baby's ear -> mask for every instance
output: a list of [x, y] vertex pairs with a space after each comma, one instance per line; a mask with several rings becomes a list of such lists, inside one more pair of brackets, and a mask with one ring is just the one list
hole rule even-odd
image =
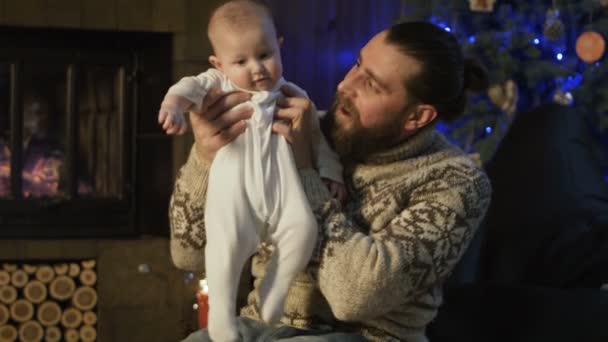
[[212, 66], [220, 71], [222, 71], [222, 64], [219, 58], [218, 59], [215, 55], [211, 55], [209, 58], [209, 61]]

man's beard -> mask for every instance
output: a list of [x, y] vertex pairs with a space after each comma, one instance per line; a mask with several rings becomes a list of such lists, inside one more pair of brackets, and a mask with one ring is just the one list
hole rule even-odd
[[[393, 146], [397, 143], [402, 132], [402, 120], [400, 116], [396, 117], [392, 120], [381, 127], [363, 128], [360, 119], [360, 114], [352, 102], [338, 92], [331, 108], [321, 121], [321, 128], [331, 145], [339, 156], [343, 163], [362, 162], [366, 160], [369, 156], [387, 149]], [[349, 113], [351, 117], [338, 119], [336, 116], [336, 110], [341, 107]], [[349, 120], [350, 126], [346, 122], [344, 121]], [[392, 113], [386, 113], [387, 116]]]

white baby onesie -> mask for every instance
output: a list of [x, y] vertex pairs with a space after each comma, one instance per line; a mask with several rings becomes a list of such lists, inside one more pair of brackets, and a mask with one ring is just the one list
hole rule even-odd
[[[238, 340], [235, 311], [238, 282], [244, 265], [255, 252], [262, 241], [271, 241], [276, 248], [260, 288], [260, 308], [262, 318], [269, 323], [275, 323], [282, 315], [284, 302], [291, 283], [297, 274], [304, 269], [310, 258], [316, 241], [317, 225], [302, 186], [289, 143], [281, 136], [271, 132], [276, 101], [282, 94], [278, 88], [287, 83], [282, 78], [272, 91], [252, 92], [252, 100], [240, 105], [253, 106], [254, 114], [246, 121], [247, 127], [244, 133], [218, 151], [209, 170], [208, 186], [205, 213], [206, 234], [205, 265], [209, 291], [209, 333], [213, 341], [225, 341]], [[168, 94], [186, 97], [193, 103], [196, 109], [200, 109], [205, 95], [213, 88], [219, 87], [225, 92], [239, 90], [225, 76], [214, 68], [197, 76], [184, 78], [171, 88]], [[312, 128], [319, 133], [318, 159], [319, 171], [323, 177], [342, 182], [342, 170], [337, 157], [327, 145], [318, 128], [318, 120], [315, 116], [316, 127]], [[290, 83], [296, 89], [306, 95], [304, 91]]]

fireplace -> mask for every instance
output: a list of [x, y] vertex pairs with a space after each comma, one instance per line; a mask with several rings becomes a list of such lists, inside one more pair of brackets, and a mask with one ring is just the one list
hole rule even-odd
[[166, 210], [172, 181], [171, 141], [155, 124], [157, 107], [171, 79], [171, 35], [163, 33], [116, 32], [58, 29], [4, 28], [0, 32], [3, 47], [0, 53], [0, 237], [111, 237], [147, 234], [167, 235]]

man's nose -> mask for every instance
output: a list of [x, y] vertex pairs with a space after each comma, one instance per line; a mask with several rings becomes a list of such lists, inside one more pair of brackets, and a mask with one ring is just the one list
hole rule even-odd
[[353, 78], [348, 76], [350, 75], [348, 73], [341, 82], [338, 83], [337, 90], [342, 93], [348, 95], [354, 95]]

